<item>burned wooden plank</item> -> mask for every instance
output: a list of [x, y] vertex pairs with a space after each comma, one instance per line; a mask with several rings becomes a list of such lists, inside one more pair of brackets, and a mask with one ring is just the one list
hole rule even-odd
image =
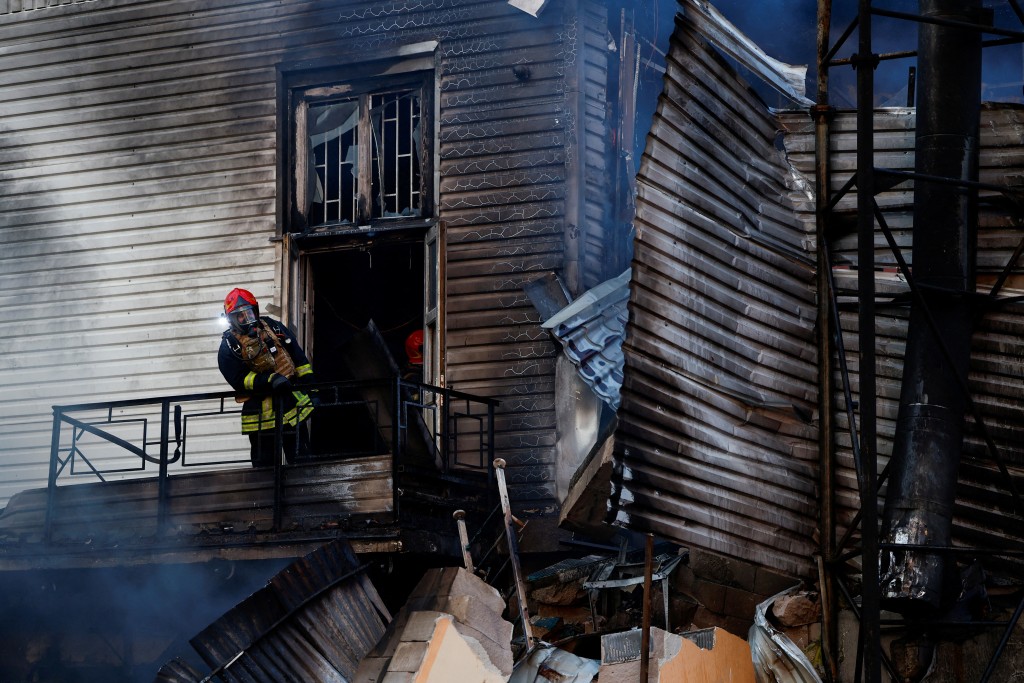
[[[167, 515], [168, 525], [180, 537], [226, 527], [268, 529], [273, 521], [273, 469], [263, 468], [189, 474], [172, 477], [168, 487]], [[313, 519], [323, 522], [336, 521], [354, 516], [388, 516], [393, 506], [390, 456], [380, 456], [318, 465], [294, 466], [287, 473], [303, 473], [294, 477], [286, 475], [284, 490], [285, 522], [309, 525]], [[97, 536], [122, 539], [124, 547], [136, 542], [144, 544], [159, 533], [157, 485], [155, 479], [73, 485], [57, 487], [52, 533], [65, 541], [84, 540]], [[37, 489], [20, 493], [0, 518], [0, 537], [42, 536], [47, 508], [47, 489]]]

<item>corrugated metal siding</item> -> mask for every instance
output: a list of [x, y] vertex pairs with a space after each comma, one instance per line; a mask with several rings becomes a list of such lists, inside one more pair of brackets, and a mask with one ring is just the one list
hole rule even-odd
[[783, 571], [809, 572], [816, 525], [816, 426], [807, 421], [816, 406], [816, 373], [813, 229], [797, 219], [789, 170], [774, 145], [776, 126], [760, 100], [681, 19], [672, 41], [665, 87], [641, 165], [629, 324], [624, 350], [626, 363], [615, 451], [617, 473], [612, 503], [617, 522], [687, 544], [742, 558]]
[[592, 0], [581, 3], [581, 52], [580, 89], [582, 97], [582, 125], [585, 135], [582, 141], [581, 161], [583, 184], [580, 200], [584, 206], [579, 225], [582, 247], [581, 288], [577, 295], [618, 274], [618, 264], [608, 257], [622, 250], [622, 242], [628, 239], [628, 234], [616, 232], [610, 197], [614, 164], [622, 162], [613, 158], [611, 151], [612, 125], [607, 116], [608, 98], [616, 95], [607, 91], [610, 64], [608, 59], [609, 23], [607, 3]]
[[[972, 340], [972, 356], [969, 386], [987, 429], [1017, 481], [1017, 490], [1024, 490], [1024, 420], [1020, 408], [1024, 400], [1024, 310], [1019, 303], [982, 313]], [[1012, 505], [1005, 480], [1000, 476], [972, 419], [968, 419], [955, 513], [954, 542], [1001, 548], [1007, 536], [1019, 538], [1024, 532], [1020, 517], [1011, 514]], [[876, 317], [878, 446], [880, 472], [891, 452], [898, 409], [908, 315], [906, 305], [878, 306]], [[988, 105], [981, 110], [980, 182], [1006, 186], [1017, 184], [1024, 173], [1024, 109], [1014, 105]], [[979, 294], [987, 293], [1024, 237], [1019, 218], [1015, 218], [1002, 207], [984, 202], [980, 210], [977, 261]], [[874, 142], [877, 166], [914, 171], [914, 109], [893, 109], [874, 113]], [[845, 530], [860, 507], [846, 409], [837, 376], [836, 414], [838, 475], [837, 497], [840, 533]], [[913, 195], [910, 183], [879, 193], [877, 200], [907, 262], [911, 264]], [[854, 171], [856, 151], [856, 113], [841, 112], [833, 119], [830, 163], [833, 170], [833, 190], [838, 190]], [[794, 166], [809, 180], [814, 178], [814, 127], [806, 112], [791, 112], [779, 117], [787, 132], [784, 145]], [[834, 272], [841, 301], [855, 303], [857, 295], [856, 233], [837, 237], [829, 244], [835, 254]], [[880, 232], [876, 233], [876, 263], [883, 269], [875, 280], [880, 301], [910, 294], [903, 278], [893, 271], [897, 263]], [[858, 327], [856, 307], [842, 313], [843, 340], [848, 352], [854, 400], [858, 400]], [[1024, 263], [1015, 265], [1000, 296], [1024, 295]], [[852, 219], [856, 196], [852, 195], [838, 206]]]
[[[554, 349], [520, 287], [525, 280], [563, 264], [567, 178], [567, 73], [581, 70], [582, 45], [600, 22], [599, 3], [589, 3], [582, 29], [564, 30], [579, 9], [575, 1], [553, 2], [535, 19], [499, 0], [390, 3], [326, 1], [297, 4], [272, 2], [157, 3], [100, 0], [0, 14], [0, 97], [4, 98], [0, 133], [0, 321], [7, 323], [8, 347], [0, 362], [0, 500], [43, 482], [48, 452], [50, 406], [91, 400], [225, 389], [215, 363], [220, 302], [231, 286], [245, 285], [266, 303], [280, 303], [275, 229], [275, 63], [301, 58], [363, 59], [380, 48], [428, 40], [439, 41], [441, 216], [449, 226], [448, 383], [458, 389], [505, 398], [498, 421], [498, 440], [515, 498], [549, 505], [553, 497]], [[587, 131], [603, 85], [587, 80]], [[532, 78], [519, 82], [511, 71], [514, 64], [529, 64]]]

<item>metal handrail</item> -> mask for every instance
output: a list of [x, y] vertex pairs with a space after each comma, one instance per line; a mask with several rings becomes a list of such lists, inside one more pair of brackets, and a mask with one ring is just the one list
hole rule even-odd
[[[172, 466], [178, 469], [201, 466], [211, 469], [226, 465], [240, 466], [250, 462], [248, 457], [226, 460], [207, 460], [196, 464], [186, 461], [189, 420], [240, 414], [234, 400], [256, 395], [251, 392], [212, 392], [54, 406], [44, 538], [51, 540], [56, 506], [56, 493], [61, 476], [91, 475], [106, 483], [105, 475], [145, 472], [148, 464], [157, 465], [158, 498], [157, 519], [162, 530], [168, 516], [169, 498], [168, 478]], [[436, 452], [442, 474], [455, 467], [489, 472], [494, 456], [494, 415], [498, 400], [422, 383], [393, 378], [380, 380], [309, 383], [295, 389], [330, 400], [318, 401], [314, 415], [329, 415], [331, 410], [343, 410], [355, 405], [376, 405], [376, 400], [346, 400], [352, 392], [366, 396], [372, 387], [390, 392], [390, 415], [382, 414], [378, 405], [370, 419], [378, 431], [390, 420], [390, 438], [378, 443], [391, 453], [394, 521], [399, 518], [398, 477], [403, 460], [408, 457], [409, 429], [417, 429], [422, 442]], [[284, 441], [282, 395], [274, 395], [276, 423], [274, 427], [276, 457], [274, 471], [274, 529], [281, 528], [285, 469], [280, 456]], [[460, 460], [458, 435], [475, 434], [476, 466]], [[107, 459], [88, 458], [79, 439], [87, 433], [96, 438]], [[141, 437], [133, 439], [111, 431], [128, 424], [141, 429]], [[345, 450], [326, 454], [323, 460], [372, 454]], [[159, 420], [159, 437], [151, 439], [149, 422]], [[470, 419], [476, 428], [467, 432], [459, 429], [459, 421]], [[447, 410], [452, 401], [465, 402], [457, 412]], [[70, 443], [62, 443], [62, 436], [70, 426]], [[197, 404], [197, 410], [183, 412], [182, 405]], [[85, 463], [85, 472], [75, 472], [75, 462]], [[231, 434], [237, 433], [237, 421], [231, 420]], [[112, 458], [119, 463], [115, 470], [108, 466]]]

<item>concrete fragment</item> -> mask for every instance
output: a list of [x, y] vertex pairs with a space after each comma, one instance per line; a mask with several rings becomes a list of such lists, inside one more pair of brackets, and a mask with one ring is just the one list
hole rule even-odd
[[772, 613], [782, 627], [789, 628], [802, 626], [819, 621], [821, 616], [820, 603], [817, 593], [801, 592], [788, 594], [776, 599], [772, 606]]
[[[452, 683], [456, 681], [479, 683], [505, 683], [509, 676], [493, 665], [490, 656], [476, 639], [466, 634], [451, 615], [434, 612], [419, 612], [411, 615], [407, 627], [384, 676], [383, 683], [397, 683], [409, 680], [419, 683]], [[425, 641], [412, 639], [426, 637]]]
[[580, 581], [563, 584], [554, 584], [533, 590], [529, 593], [529, 599], [536, 602], [552, 605], [571, 605], [585, 598], [586, 594], [582, 587], [582, 578]]
[[[421, 665], [427, 651], [429, 641], [408, 641], [402, 640], [398, 645], [388, 667], [388, 672], [408, 672], [415, 673]], [[430, 636], [433, 637], [433, 629]]]
[[784, 680], [793, 683], [822, 683], [814, 665], [802, 649], [768, 620], [768, 613], [774, 603], [782, 598], [787, 593], [780, 593], [759, 604], [756, 611], [754, 625], [749, 629], [748, 642], [755, 668], [765, 680]]
[[[459, 652], [468, 657], [473, 672], [479, 669], [487, 673], [484, 677], [467, 679], [474, 681], [489, 681], [492, 674], [502, 681], [512, 674], [513, 660], [511, 646], [513, 625], [501, 617], [505, 607], [499, 592], [474, 574], [458, 567], [428, 570], [391, 624], [381, 640], [360, 664], [353, 683], [372, 683], [400, 681], [399, 673], [415, 673], [417, 681], [446, 680], [422, 678], [425, 664], [442, 666], [437, 671], [445, 670], [450, 657]], [[451, 626], [439, 626], [440, 620], [447, 620]]]

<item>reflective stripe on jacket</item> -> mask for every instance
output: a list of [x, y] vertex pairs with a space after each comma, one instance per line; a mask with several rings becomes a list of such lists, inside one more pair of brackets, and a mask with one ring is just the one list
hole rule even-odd
[[[246, 405], [258, 403], [259, 412], [247, 412], [244, 408], [241, 419], [242, 433], [249, 433], [274, 429], [276, 417], [273, 396], [266, 396], [261, 399], [256, 398], [248, 400]], [[285, 426], [294, 426], [308, 417], [313, 411], [312, 401], [305, 393], [298, 391], [291, 392], [295, 406], [285, 410], [282, 421]], [[285, 398], [286, 408], [292, 401]]]
[[[261, 320], [262, 338], [269, 344], [276, 346], [288, 356], [288, 364], [252, 363], [260, 354], [247, 354], [230, 329], [224, 332], [218, 356], [218, 364], [222, 374], [237, 392], [258, 392], [262, 395], [244, 397], [241, 421], [242, 433], [248, 433], [275, 429], [274, 397], [269, 393], [277, 367], [288, 374], [292, 380], [303, 378], [312, 379], [313, 370], [303, 350], [287, 327], [278, 321], [263, 316]], [[310, 397], [302, 390], [295, 390], [279, 398], [284, 404], [283, 424], [287, 426], [293, 426], [309, 417], [313, 407]]]

